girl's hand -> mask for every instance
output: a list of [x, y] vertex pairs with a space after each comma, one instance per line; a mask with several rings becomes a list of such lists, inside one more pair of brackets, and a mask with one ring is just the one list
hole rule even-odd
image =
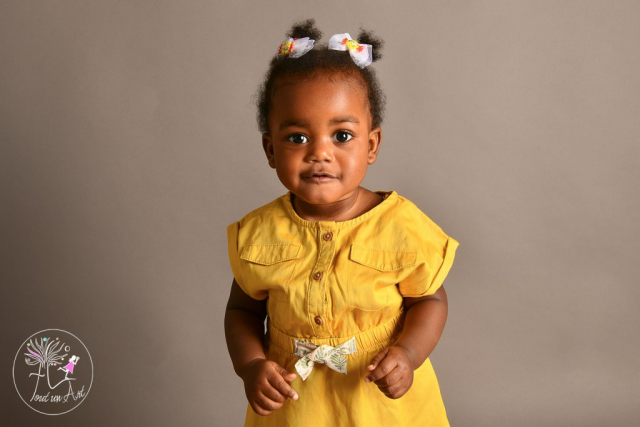
[[265, 416], [282, 407], [285, 401], [289, 398], [297, 400], [299, 395], [286, 383], [292, 381], [296, 378], [296, 374], [290, 373], [275, 362], [261, 358], [257, 358], [249, 362], [242, 367], [240, 375], [244, 383], [246, 396], [253, 411], [260, 415]]
[[369, 382], [373, 381], [386, 396], [392, 399], [396, 399], [402, 397], [411, 387], [413, 380], [413, 366], [407, 349], [397, 346], [383, 348], [372, 360], [367, 369], [372, 372], [365, 377], [365, 381]]

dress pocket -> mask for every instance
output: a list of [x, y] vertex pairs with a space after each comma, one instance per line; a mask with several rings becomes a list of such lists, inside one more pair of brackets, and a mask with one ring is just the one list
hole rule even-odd
[[282, 301], [287, 300], [287, 287], [295, 269], [296, 263], [300, 256], [301, 249], [301, 245], [289, 243], [276, 243], [274, 244], [253, 244], [245, 246], [240, 253], [240, 259], [247, 261], [245, 280], [251, 281], [251, 286], [265, 290], [269, 293], [269, 297]]
[[396, 286], [408, 273], [408, 268], [416, 263], [417, 252], [411, 251], [382, 248], [376, 248], [354, 244], [350, 246], [348, 269], [348, 291], [349, 305], [364, 310], [380, 310], [392, 304], [401, 304], [402, 298]]

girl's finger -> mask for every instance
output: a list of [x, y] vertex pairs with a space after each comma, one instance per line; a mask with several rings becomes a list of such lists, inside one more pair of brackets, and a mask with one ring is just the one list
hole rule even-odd
[[267, 411], [273, 411], [279, 409], [284, 404], [271, 400], [268, 396], [261, 392], [256, 397], [256, 403], [263, 409]]
[[250, 403], [251, 407], [255, 413], [259, 415], [264, 416], [271, 414], [272, 411], [269, 411], [260, 406], [256, 401]]
[[385, 357], [372, 372], [365, 377], [366, 382], [376, 381], [385, 376], [389, 374], [398, 364], [396, 358], [392, 357], [387, 358]]
[[261, 390], [264, 395], [271, 400], [278, 403], [283, 403], [286, 401], [287, 397], [285, 396], [277, 390], [269, 385], [266, 386], [266, 387]]
[[373, 371], [378, 365], [386, 356], [389, 351], [388, 347], [380, 351], [371, 361], [371, 362], [367, 368], [369, 371]]
[[384, 390], [380, 390], [388, 397], [392, 399], [396, 399], [402, 397], [408, 390], [409, 389], [405, 386], [394, 386]]
[[288, 372], [286, 369], [278, 365], [277, 364], [276, 371], [287, 381], [292, 381], [296, 378], [296, 374]]
[[293, 399], [294, 400], [298, 400], [298, 395], [292, 387], [286, 382], [284, 377], [278, 373], [268, 377], [269, 384], [276, 390], [283, 395]]
[[403, 373], [399, 367], [400, 366], [396, 366], [390, 373], [381, 378], [375, 382], [381, 389], [390, 387], [395, 385], [403, 379]]

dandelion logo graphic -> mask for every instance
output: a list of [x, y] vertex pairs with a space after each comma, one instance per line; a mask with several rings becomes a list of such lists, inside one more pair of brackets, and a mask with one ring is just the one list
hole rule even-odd
[[14, 382], [17, 392], [25, 403], [34, 410], [45, 415], [60, 415], [75, 409], [87, 396], [91, 386], [93, 377], [93, 363], [87, 348], [74, 334], [58, 329], [48, 329], [37, 333], [28, 338], [19, 349], [14, 360], [13, 373]]

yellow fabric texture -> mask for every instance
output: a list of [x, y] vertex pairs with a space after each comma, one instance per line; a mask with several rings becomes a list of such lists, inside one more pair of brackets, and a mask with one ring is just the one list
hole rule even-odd
[[393, 191], [375, 191], [385, 199], [366, 213], [347, 221], [308, 221], [298, 216], [292, 205], [290, 192], [251, 212], [227, 227], [229, 259], [234, 277], [244, 292], [254, 299], [267, 299], [268, 327], [265, 345], [267, 357], [294, 373], [299, 357], [294, 354], [294, 339], [335, 346], [356, 337], [357, 353], [347, 355], [347, 376], [318, 363], [304, 382], [298, 376], [291, 384], [300, 396], [297, 401], [290, 400], [269, 416], [259, 416], [247, 405], [245, 426], [303, 426], [307, 427], [342, 426], [449, 426], [437, 379], [429, 357], [415, 372], [412, 388], [400, 399], [388, 399], [374, 383], [365, 383], [366, 367], [379, 350], [394, 343], [401, 331], [404, 317], [403, 298], [433, 295], [442, 284], [452, 265], [459, 242], [446, 234], [411, 201]]

